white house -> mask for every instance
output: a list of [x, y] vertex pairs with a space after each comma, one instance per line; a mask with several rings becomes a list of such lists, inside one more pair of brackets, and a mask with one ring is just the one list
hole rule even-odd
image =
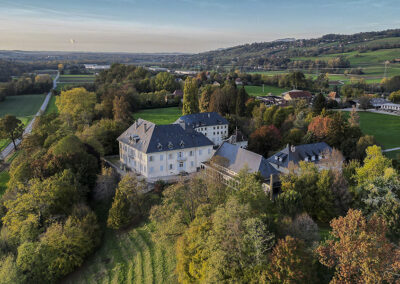
[[388, 103], [384, 104], [381, 107], [381, 109], [385, 110], [396, 111], [400, 111], [400, 104]]
[[215, 112], [210, 112], [206, 113], [199, 113], [186, 115], [179, 118], [174, 124], [180, 124], [183, 128], [188, 129], [192, 129], [204, 135], [214, 143], [214, 145], [221, 145], [224, 140], [228, 137], [229, 131], [228, 127], [229, 123], [224, 117]]
[[126, 169], [136, 172], [146, 178], [155, 180], [177, 175], [183, 172], [192, 173], [199, 170], [202, 162], [209, 160], [213, 154], [213, 143], [204, 135], [195, 131], [191, 128], [183, 128], [180, 124], [161, 125], [157, 125], [145, 120], [139, 119], [131, 126], [118, 138], [120, 151], [120, 161]]

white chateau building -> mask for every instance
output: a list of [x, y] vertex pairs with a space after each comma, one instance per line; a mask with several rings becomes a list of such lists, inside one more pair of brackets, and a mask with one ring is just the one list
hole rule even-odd
[[228, 131], [229, 122], [222, 116], [215, 112], [209, 112], [205, 113], [199, 113], [186, 115], [179, 118], [174, 124], [180, 124], [183, 128], [188, 129], [192, 129], [204, 135], [216, 145], [221, 145], [224, 140], [228, 138], [229, 130]]
[[[213, 144], [208, 137], [217, 141], [228, 131], [227, 126], [222, 124], [218, 124], [218, 130], [213, 131], [213, 126], [204, 125], [196, 127], [185, 123], [165, 125], [156, 125], [146, 120], [138, 119], [135, 123], [126, 130], [117, 140], [119, 141], [120, 161], [125, 169], [133, 171], [143, 176], [148, 179], [162, 179], [163, 177], [174, 176], [183, 172], [192, 173], [199, 170], [202, 162], [209, 160], [213, 154]], [[200, 128], [212, 128], [203, 131], [209, 135], [204, 135], [202, 130], [197, 130]], [[213, 134], [213, 132], [218, 133], [224, 134]], [[210, 117], [215, 116], [210, 113]]]

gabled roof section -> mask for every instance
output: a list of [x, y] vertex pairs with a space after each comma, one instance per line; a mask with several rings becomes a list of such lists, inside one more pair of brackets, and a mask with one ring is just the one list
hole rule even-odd
[[135, 123], [126, 130], [123, 134], [119, 136], [117, 140], [126, 144], [144, 153], [152, 153], [182, 149], [207, 146], [212, 146], [213, 144], [209, 139], [202, 134], [190, 129], [183, 129], [179, 124], [161, 125], [156, 125], [146, 120], [138, 119]]
[[312, 94], [308, 91], [298, 90], [290, 90], [292, 91], [284, 92], [282, 95], [284, 96], [288, 94], [292, 99], [305, 98], [312, 98]]
[[310, 162], [313, 156], [317, 159], [314, 160], [317, 162], [319, 156], [323, 154], [327, 151], [331, 152], [332, 148], [328, 144], [324, 142], [318, 142], [320, 143], [307, 144], [295, 146], [291, 146], [287, 145], [287, 147], [280, 151], [274, 154], [274, 155], [267, 159], [269, 163], [279, 166], [287, 168], [290, 162], [297, 164], [301, 161], [304, 161], [307, 157]]
[[214, 155], [215, 156], [220, 156], [226, 158], [229, 162], [228, 169], [229, 169], [237, 173], [245, 167], [247, 166], [250, 173], [260, 172], [264, 178], [269, 179], [272, 173], [273, 175], [278, 173], [268, 162], [265, 158], [260, 155], [242, 148], [236, 145], [231, 144], [225, 141], [218, 149]]
[[186, 115], [181, 117], [175, 122], [176, 124], [182, 122], [184, 122], [187, 126], [191, 128], [195, 128], [205, 126], [209, 126], [220, 125], [229, 124], [229, 122], [223, 117], [217, 113], [215, 112], [207, 112], [205, 113], [199, 113]]

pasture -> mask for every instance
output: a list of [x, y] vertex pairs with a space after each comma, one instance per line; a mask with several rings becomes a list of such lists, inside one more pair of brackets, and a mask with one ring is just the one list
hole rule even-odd
[[260, 96], [267, 95], [270, 93], [272, 93], [274, 95], [280, 96], [283, 92], [285, 92], [289, 90], [288, 88], [281, 88], [273, 86], [265, 85], [264, 88], [264, 93], [263, 91], [263, 87], [261, 86], [245, 86], [245, 89], [249, 96]]
[[175, 122], [178, 118], [182, 116], [182, 112], [181, 108], [177, 107], [170, 107], [166, 108], [162, 108], [150, 109], [141, 110], [133, 114], [133, 117], [136, 119], [140, 118], [154, 123], [158, 125], [162, 125], [169, 124]]
[[94, 255], [87, 260], [83, 267], [65, 279], [62, 283], [148, 283], [178, 283], [174, 274], [175, 264], [175, 257], [174, 246], [170, 245], [167, 247], [160, 242], [154, 243], [151, 238], [151, 230], [150, 225], [146, 224], [143, 226], [119, 233], [109, 230], [106, 231], [101, 247]]

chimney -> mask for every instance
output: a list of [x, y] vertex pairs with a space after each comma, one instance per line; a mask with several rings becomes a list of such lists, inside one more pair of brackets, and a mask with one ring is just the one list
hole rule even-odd
[[144, 123], [144, 131], [147, 132], [147, 123]]

